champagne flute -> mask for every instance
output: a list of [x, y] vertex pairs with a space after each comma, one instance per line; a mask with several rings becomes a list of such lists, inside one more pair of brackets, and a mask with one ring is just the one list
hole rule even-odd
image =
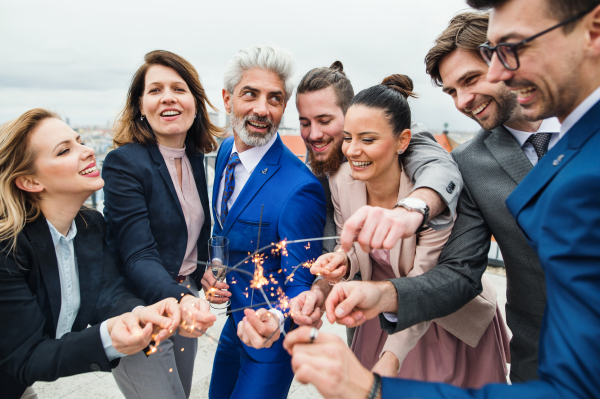
[[[227, 273], [227, 267], [229, 264], [229, 241], [227, 237], [219, 236], [214, 236], [209, 239], [208, 243], [209, 255], [209, 259], [211, 270], [217, 282], [223, 282]], [[217, 307], [210, 303], [211, 307], [215, 309], [222, 309], [228, 307], [230, 303], [229, 299], [224, 307]]]

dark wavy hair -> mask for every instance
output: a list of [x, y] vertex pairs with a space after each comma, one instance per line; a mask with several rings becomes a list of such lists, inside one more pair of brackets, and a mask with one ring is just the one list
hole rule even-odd
[[116, 148], [129, 143], [156, 144], [156, 138], [146, 118], [141, 120], [140, 100], [143, 95], [146, 74], [149, 68], [154, 65], [161, 65], [175, 70], [187, 84], [195, 100], [197, 108], [197, 116], [187, 134], [186, 142], [191, 144], [194, 152], [209, 153], [217, 148], [216, 138], [223, 130], [212, 123], [209, 117], [207, 106], [216, 111], [215, 107], [211, 104], [200, 81], [199, 76], [194, 66], [182, 57], [168, 51], [156, 50], [146, 54], [144, 58], [144, 64], [137, 70], [132, 79], [125, 105], [115, 122], [113, 143]]

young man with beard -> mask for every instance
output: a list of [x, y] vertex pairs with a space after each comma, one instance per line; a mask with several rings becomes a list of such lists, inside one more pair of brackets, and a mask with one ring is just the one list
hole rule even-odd
[[[230, 267], [242, 261], [240, 269], [252, 274], [261, 269], [268, 283], [258, 281], [259, 275], [250, 276], [234, 270], [226, 276], [228, 284], [216, 282], [210, 267], [206, 272], [202, 282], [205, 293], [211, 293], [207, 299], [214, 303], [222, 303], [229, 298], [233, 309], [265, 302], [265, 295], [261, 289], [261, 284], [272, 302], [278, 303], [278, 289], [290, 299], [310, 288], [313, 278], [308, 269], [300, 267], [287, 282], [294, 266], [319, 256], [323, 250], [320, 242], [312, 242], [309, 248], [304, 248], [305, 243], [286, 246], [288, 251], [277, 256], [267, 250], [261, 261], [243, 263], [244, 258], [259, 247], [284, 240], [294, 240], [322, 236], [325, 220], [325, 200], [323, 190], [319, 182], [300, 160], [285, 147], [276, 131], [293, 89], [291, 82], [294, 65], [293, 57], [289, 52], [269, 46], [254, 46], [240, 51], [229, 63], [225, 69], [223, 96], [225, 108], [231, 115], [233, 137], [224, 141], [218, 151], [212, 204], [215, 210], [214, 236], [228, 237]], [[282, 341], [278, 340], [280, 329], [290, 330], [291, 320], [284, 321], [281, 310], [264, 306], [231, 314], [224, 327], [214, 361], [209, 395], [210, 399], [241, 398], [285, 398], [293, 378], [289, 355], [282, 349]], [[266, 342], [272, 333], [276, 334]]]
[[[470, 0], [469, 4], [482, 8], [493, 7], [488, 33], [489, 42], [483, 46], [482, 54], [489, 64], [487, 79], [491, 84], [502, 81], [515, 92], [525, 118], [535, 120], [556, 116], [562, 124], [559, 140], [507, 199], [506, 204], [538, 256], [543, 270], [548, 294], [542, 325], [539, 352], [539, 380], [512, 386], [490, 385], [478, 390], [463, 391], [446, 385], [387, 379], [381, 380], [356, 365], [357, 361], [340, 349], [343, 344], [324, 334], [313, 340], [314, 344], [297, 344], [308, 342], [309, 331], [305, 328], [287, 336], [285, 345], [294, 355], [292, 361], [299, 380], [315, 382], [321, 386], [327, 397], [363, 398], [367, 397], [488, 398], [600, 398], [600, 311], [598, 305], [600, 301], [600, 202], [597, 194], [600, 190], [600, 170], [598, 159], [600, 148], [600, 0]], [[354, 304], [369, 318], [380, 311], [396, 311], [399, 301], [392, 295], [382, 293], [369, 296], [363, 294]], [[343, 381], [337, 380], [337, 390], [324, 382], [332, 378], [311, 365], [318, 364], [327, 369], [334, 370], [333, 364], [323, 364], [321, 359], [308, 353], [335, 353], [335, 364], [344, 364]], [[374, 381], [371, 391], [363, 386], [360, 392], [355, 381]], [[354, 393], [346, 396], [342, 390], [348, 388]]]
[[[307, 148], [307, 164], [322, 184], [326, 195], [327, 205], [327, 220], [323, 236], [333, 236], [337, 235], [328, 179], [329, 175], [335, 173], [345, 160], [341, 149], [342, 145], [344, 118], [347, 109], [354, 95], [353, 88], [350, 81], [346, 76], [341, 62], [337, 61], [328, 68], [314, 68], [302, 78], [297, 89], [296, 103], [299, 114], [301, 134]], [[436, 230], [446, 229], [453, 219], [459, 194], [462, 188], [462, 179], [457, 166], [447, 151], [442, 148], [428, 132], [413, 133], [410, 145], [403, 155], [403, 163], [408, 174], [415, 183], [415, 189], [408, 198], [399, 202], [400, 206], [393, 210], [384, 213], [391, 218], [387, 222], [382, 219], [373, 222], [371, 228], [387, 228], [388, 234], [401, 238], [411, 236], [427, 222]], [[325, 281], [317, 280], [311, 289], [292, 300], [291, 305], [296, 325], [319, 325], [321, 318], [320, 309], [332, 287]], [[336, 244], [334, 240], [324, 242], [324, 252], [333, 252]], [[348, 343], [352, 340], [353, 329], [348, 331]], [[428, 217], [424, 218], [423, 212], [429, 207]], [[364, 226], [366, 231], [370, 226]]]

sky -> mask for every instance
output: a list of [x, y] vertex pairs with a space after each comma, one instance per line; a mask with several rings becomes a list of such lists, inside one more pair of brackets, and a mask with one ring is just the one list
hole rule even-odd
[[[298, 82], [308, 70], [341, 60], [356, 92], [381, 82], [384, 77], [394, 73], [406, 74], [412, 78], [419, 98], [410, 100], [414, 120], [424, 123], [433, 130], [441, 131], [447, 122], [451, 131], [477, 131], [478, 125], [455, 109], [451, 98], [433, 85], [425, 71], [424, 56], [453, 15], [468, 8], [464, 0], [246, 0], [210, 1], [200, 0], [160, 1], [106, 0], [94, 2], [75, 0], [0, 0], [0, 124], [15, 118], [28, 109], [40, 106], [55, 111], [74, 126], [112, 124], [124, 102], [131, 78], [147, 52], [158, 49], [169, 50], [182, 56], [196, 66], [211, 103], [221, 112], [221, 121], [225, 121], [222, 97], [222, 73], [226, 64], [240, 49], [257, 44], [272, 44], [291, 50], [298, 64], [293, 81]], [[298, 127], [298, 117], [293, 95], [284, 114], [283, 127]]]

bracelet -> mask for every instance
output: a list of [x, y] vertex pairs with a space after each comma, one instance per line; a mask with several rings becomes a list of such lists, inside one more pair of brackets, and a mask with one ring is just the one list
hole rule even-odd
[[374, 379], [374, 381], [368, 396], [367, 399], [376, 399], [378, 396], [381, 390], [382, 384], [382, 379], [380, 375], [376, 373], [373, 373]]

